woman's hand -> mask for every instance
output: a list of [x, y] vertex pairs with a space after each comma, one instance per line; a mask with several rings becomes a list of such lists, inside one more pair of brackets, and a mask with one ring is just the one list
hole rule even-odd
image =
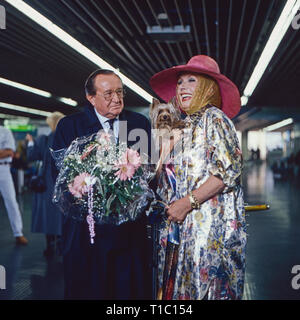
[[173, 221], [178, 223], [182, 223], [185, 219], [188, 213], [191, 209], [191, 205], [190, 201], [188, 197], [184, 197], [171, 203], [167, 208], [167, 212], [168, 218], [169, 221]]
[[[198, 189], [193, 190], [193, 194], [198, 200], [201, 204], [209, 199], [213, 198], [216, 195], [224, 191], [225, 185], [220, 178], [214, 176], [210, 176]], [[188, 196], [175, 201], [165, 208], [167, 209], [168, 220], [176, 222], [181, 223], [185, 220], [187, 214], [191, 209], [191, 204]]]

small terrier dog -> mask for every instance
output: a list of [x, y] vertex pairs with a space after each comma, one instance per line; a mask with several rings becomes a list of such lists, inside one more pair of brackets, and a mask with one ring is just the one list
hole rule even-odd
[[153, 98], [153, 102], [150, 106], [150, 110], [149, 115], [151, 120], [152, 126], [152, 128], [157, 129], [168, 129], [166, 130], [171, 133], [172, 129], [180, 129], [184, 128], [184, 122], [181, 120], [180, 115], [180, 111], [174, 107], [173, 103], [170, 102], [166, 104], [167, 103], [162, 103], [157, 99]]
[[180, 139], [181, 133], [181, 129], [186, 128], [185, 123], [180, 116], [180, 112], [171, 102], [167, 103], [162, 103], [157, 99], [153, 98], [153, 101], [150, 107], [149, 115], [151, 120], [152, 126], [154, 130], [154, 137], [159, 149], [159, 158], [156, 169], [158, 175], [160, 173], [163, 163], [167, 161], [170, 153], [176, 143]]

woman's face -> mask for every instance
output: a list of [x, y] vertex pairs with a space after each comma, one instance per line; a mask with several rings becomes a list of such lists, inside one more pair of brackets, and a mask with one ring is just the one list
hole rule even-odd
[[177, 85], [176, 93], [180, 103], [181, 108], [185, 111], [189, 109], [193, 94], [197, 86], [198, 82], [198, 81], [197, 77], [193, 74], [189, 73], [184, 73], [186, 74], [183, 74], [178, 78]]

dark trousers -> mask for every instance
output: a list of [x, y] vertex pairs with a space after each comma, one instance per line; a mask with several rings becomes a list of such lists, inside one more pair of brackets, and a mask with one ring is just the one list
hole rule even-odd
[[86, 222], [79, 222], [69, 218], [65, 220], [63, 231], [65, 295], [65, 299], [110, 299], [114, 300], [133, 299], [151, 299], [151, 278], [149, 245], [147, 241], [145, 220], [141, 219], [140, 221], [126, 223], [119, 226], [99, 225], [95, 226], [96, 235], [94, 244], [90, 244], [89, 232], [88, 227]]

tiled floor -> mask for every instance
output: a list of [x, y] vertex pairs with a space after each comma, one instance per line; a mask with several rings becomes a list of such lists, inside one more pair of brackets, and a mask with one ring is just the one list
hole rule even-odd
[[250, 204], [255, 203], [266, 203], [270, 204], [270, 210], [264, 211], [248, 212], [247, 223], [249, 224], [248, 229], [248, 236], [246, 272], [246, 282], [244, 294], [244, 299], [265, 299], [269, 300], [278, 299], [300, 299], [300, 290], [296, 290], [292, 288], [291, 281], [294, 276], [291, 272], [293, 265], [300, 265], [300, 252], [299, 248], [300, 240], [300, 179], [291, 178], [287, 181], [274, 180], [272, 172], [264, 163], [260, 165], [250, 165], [246, 167], [245, 173], [244, 184], [245, 198]]
[[[300, 299], [300, 290], [293, 289], [291, 283], [294, 276], [291, 272], [293, 265], [300, 265], [300, 185], [295, 178], [290, 181], [274, 181], [272, 173], [266, 164], [246, 164], [243, 182], [246, 201], [251, 204], [269, 203], [272, 209], [265, 211], [248, 212], [247, 221], [248, 225], [248, 235], [246, 278], [244, 300]], [[0, 199], [0, 264], [6, 268], [6, 290], [0, 290], [0, 299], [63, 299], [63, 277], [61, 256], [48, 260], [43, 257], [42, 252], [45, 246], [45, 240], [43, 235], [30, 233], [31, 205], [31, 196], [28, 192], [19, 197], [20, 207], [23, 213], [24, 231], [30, 242], [27, 247], [16, 247], [2, 199]]]
[[30, 232], [31, 214], [31, 193], [26, 193], [18, 197], [18, 199], [23, 216], [24, 234], [28, 239], [30, 243], [26, 246], [16, 246], [14, 241], [9, 222], [2, 199], [0, 199], [0, 265], [4, 266], [6, 270], [6, 290], [0, 290], [0, 299], [24, 300], [27, 299], [63, 299], [63, 282], [62, 261], [62, 257], [55, 257], [52, 259], [45, 259], [43, 252], [46, 243], [44, 235]]

